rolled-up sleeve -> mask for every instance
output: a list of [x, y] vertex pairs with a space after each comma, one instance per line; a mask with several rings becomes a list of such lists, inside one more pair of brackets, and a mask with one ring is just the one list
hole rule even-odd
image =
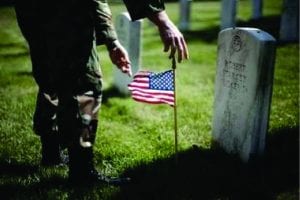
[[163, 0], [123, 0], [131, 17], [132, 21], [137, 20], [143, 18], [144, 18], [150, 15], [164, 10], [165, 9]]
[[107, 2], [107, 0], [92, 0], [93, 4], [93, 15], [95, 28], [97, 44], [99, 45], [107, 43], [113, 41], [117, 39], [117, 35], [114, 28], [112, 20], [112, 16], [111, 11]]

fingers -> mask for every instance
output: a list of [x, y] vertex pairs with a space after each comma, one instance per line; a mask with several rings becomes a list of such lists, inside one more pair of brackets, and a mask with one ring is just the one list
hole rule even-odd
[[185, 38], [181, 38], [181, 42], [183, 46], [183, 57], [184, 55], [183, 59], [189, 59], [189, 54], [187, 45], [184, 39]]
[[124, 73], [131, 77], [132, 75], [131, 66], [131, 62], [130, 64], [129, 60], [124, 57], [121, 57], [120, 59], [115, 62], [117, 63], [115, 63], [120, 70]]
[[183, 44], [181, 43], [181, 39], [180, 37], [180, 41], [176, 40], [177, 50], [178, 54], [177, 52], [178, 56], [178, 62], [180, 63], [182, 61], [184, 53], [183, 50]]
[[119, 46], [115, 48], [111, 50], [110, 50], [109, 54], [112, 61], [121, 71], [129, 76], [132, 76], [131, 65], [127, 52], [122, 46]]
[[164, 42], [164, 52], [168, 52], [170, 48], [170, 43], [168, 42]]
[[122, 71], [122, 72], [126, 74], [130, 77], [132, 76], [131, 65], [129, 63], [125, 63], [127, 64], [124, 64], [120, 66], [117, 67]]
[[122, 72], [126, 74], [130, 77], [132, 76], [131, 64], [129, 58], [128, 54], [127, 54], [126, 50], [122, 50], [124, 51], [122, 53], [125, 55], [121, 56], [121, 58], [122, 62], [120, 68]]
[[176, 38], [171, 38], [168, 45], [166, 45], [168, 50], [171, 49], [169, 56], [169, 58], [171, 58], [175, 56], [176, 52], [177, 52], [177, 59], [179, 63], [184, 59], [188, 59], [189, 55], [187, 46], [185, 41], [183, 37], [174, 37]]
[[188, 59], [189, 55], [187, 46], [185, 41], [183, 37], [182, 37], [178, 40], [180, 41], [176, 40], [177, 41], [176, 45], [177, 44], [178, 57], [178, 61], [179, 63], [184, 59]]
[[171, 48], [171, 51], [169, 57], [169, 58], [173, 58], [175, 56], [176, 50], [176, 45], [177, 47], [176, 42], [173, 38], [171, 41], [171, 46], [170, 44]]
[[164, 51], [165, 52], [166, 52], [170, 51], [169, 58], [171, 58], [175, 56], [175, 55], [177, 51], [177, 57], [178, 62], [180, 62], [185, 59], [188, 59], [189, 56], [188, 49], [187, 45], [184, 39], [184, 38], [180, 32], [176, 30], [172, 32], [172, 31], [167, 34], [163, 35]]

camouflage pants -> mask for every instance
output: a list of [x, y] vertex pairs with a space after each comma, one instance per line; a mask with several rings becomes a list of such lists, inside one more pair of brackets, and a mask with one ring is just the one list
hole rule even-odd
[[[101, 103], [101, 97], [102, 81], [97, 50], [94, 42], [88, 49], [85, 54], [78, 59], [72, 55], [69, 59], [73, 62], [71, 64], [65, 63], [66, 57], [61, 57], [61, 61], [56, 57], [47, 62], [43, 61], [42, 56], [35, 52], [31, 44], [31, 54], [33, 66], [34, 77], [40, 88], [37, 96], [36, 107], [33, 120], [34, 124], [33, 126], [35, 133], [42, 136], [44, 134], [58, 133], [61, 142], [64, 146], [77, 145], [78, 141], [82, 147], [91, 147], [95, 139], [98, 121], [98, 113]], [[45, 66], [46, 62], [49, 67], [39, 68]]]
[[[98, 55], [96, 47], [95, 22], [91, 13], [97, 12], [90, 7], [93, 3], [84, 1], [48, 2], [47, 6], [39, 1], [35, 0], [25, 1], [15, 1], [16, 14], [19, 26], [29, 46], [32, 65], [32, 70], [35, 80], [39, 87], [39, 92], [37, 96], [36, 108], [34, 116], [34, 129], [35, 133], [41, 136], [56, 133], [60, 136], [60, 140], [64, 145], [77, 144], [78, 142], [83, 146], [91, 146], [94, 141], [97, 127], [97, 116], [100, 105], [102, 84], [101, 79], [101, 74]], [[103, 28], [108, 27], [104, 23]], [[103, 14], [104, 19], [108, 17]], [[100, 22], [104, 21], [100, 18]]]
[[95, 140], [97, 128], [98, 118], [98, 112], [100, 107], [101, 101], [101, 95], [96, 94], [92, 91], [88, 91], [82, 94], [74, 96], [66, 96], [60, 97], [54, 94], [50, 95], [41, 91], [40, 90], [37, 96], [36, 109], [34, 115], [34, 129], [35, 133], [39, 135], [48, 134], [58, 133], [60, 142], [64, 146], [69, 146], [73, 144], [79, 144], [83, 147], [91, 147]]

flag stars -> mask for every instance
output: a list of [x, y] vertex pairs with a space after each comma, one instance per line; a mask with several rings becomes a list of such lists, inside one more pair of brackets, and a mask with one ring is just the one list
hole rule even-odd
[[173, 71], [170, 70], [163, 73], [161, 73], [155, 74], [157, 73], [152, 73], [149, 75], [150, 83], [150, 89], [159, 90], [174, 90], [173, 79]]

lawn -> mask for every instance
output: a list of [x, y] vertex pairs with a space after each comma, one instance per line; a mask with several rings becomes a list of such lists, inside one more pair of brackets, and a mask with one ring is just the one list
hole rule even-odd
[[[217, 35], [219, 31], [220, 2], [216, 1], [193, 2], [190, 31], [183, 32], [189, 45], [190, 59], [178, 65], [177, 74], [179, 152], [179, 161], [177, 166], [174, 162], [173, 109], [166, 105], [148, 105], [135, 102], [130, 98], [118, 95], [113, 88], [113, 68], [104, 47], [99, 47], [99, 51], [104, 78], [104, 99], [100, 114], [100, 123], [95, 148], [95, 159], [98, 169], [107, 175], [118, 176], [129, 176], [133, 178], [133, 183], [127, 186], [117, 187], [102, 185], [74, 188], [67, 184], [67, 167], [49, 168], [40, 168], [39, 163], [41, 158], [39, 138], [32, 131], [32, 118], [37, 88], [31, 76], [31, 65], [27, 46], [17, 26], [13, 7], [0, 7], [0, 134], [1, 138], [0, 155], [0, 199], [150, 199], [298, 199], [299, 181], [298, 163], [299, 127], [299, 43], [278, 43], [270, 120], [265, 155], [261, 161], [247, 165], [239, 161], [239, 159], [212, 148], [211, 137], [214, 94], [214, 84], [217, 50]], [[157, 71], [170, 69], [171, 63], [162, 52], [163, 47], [155, 27], [145, 19], [143, 25], [142, 68]], [[278, 31], [282, 0], [269, 0], [264, 2], [264, 18], [256, 22], [251, 21], [251, 1], [239, 1], [238, 26], [255, 26], [267, 31], [278, 38]], [[174, 22], [178, 25], [178, 3], [167, 3], [167, 11]], [[126, 8], [121, 4], [111, 4], [114, 17]]]

